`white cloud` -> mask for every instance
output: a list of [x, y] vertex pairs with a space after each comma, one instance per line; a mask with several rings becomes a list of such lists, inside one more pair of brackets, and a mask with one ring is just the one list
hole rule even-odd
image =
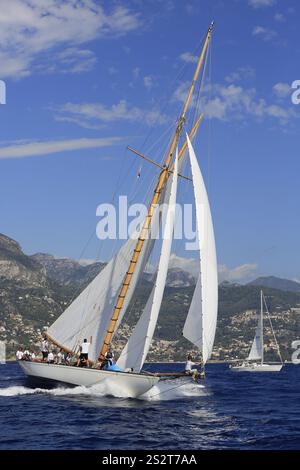
[[249, 80], [254, 78], [255, 76], [255, 71], [253, 67], [249, 66], [244, 66], [238, 68], [233, 72], [226, 76], [225, 80], [229, 83], [237, 82], [243, 80]]
[[275, 4], [277, 0], [248, 0], [249, 5], [255, 8], [265, 7], [269, 7], [275, 5]]
[[189, 63], [197, 63], [199, 59], [196, 55], [193, 55], [193, 54], [189, 52], [184, 52], [186, 53], [182, 53], [179, 57], [182, 61]]
[[133, 73], [133, 77], [134, 79], [138, 79], [140, 77], [140, 73], [141, 71], [139, 67], [135, 67], [132, 72]]
[[119, 73], [117, 72], [119, 72], [117, 68], [113, 66], [109, 66], [111, 67], [108, 67], [108, 71], [109, 75], [113, 76], [117, 74]]
[[279, 82], [273, 86], [273, 93], [279, 98], [284, 98], [290, 95], [291, 93], [291, 85], [287, 83]]
[[232, 282], [246, 282], [252, 280], [257, 274], [257, 268], [258, 268], [257, 264], [253, 263], [251, 264], [249, 263], [238, 266], [234, 268], [230, 268], [225, 265], [218, 265], [218, 274], [219, 282], [227, 281]]
[[120, 102], [109, 107], [101, 103], [84, 103], [82, 104], [68, 103], [55, 109], [56, 113], [57, 111], [56, 119], [62, 121], [74, 123], [87, 128], [99, 128], [101, 125], [116, 121], [137, 122], [143, 120], [146, 124], [151, 125], [154, 123], [161, 124], [167, 121], [167, 117], [155, 109], [146, 111], [138, 107], [133, 107], [129, 106], [126, 100], [121, 100]]
[[[173, 102], [179, 102], [184, 103], [187, 97], [187, 94], [190, 86], [190, 82], [186, 81], [180, 83], [174, 92], [172, 99]], [[195, 98], [195, 94], [194, 94], [191, 99], [190, 105], [191, 107], [195, 106], [196, 102]]]
[[189, 3], [185, 5], [186, 12], [190, 15], [194, 15], [199, 13], [199, 5], [197, 4], [193, 4]]
[[271, 29], [264, 27], [260, 26], [256, 26], [253, 30], [252, 33], [253, 35], [258, 37], [267, 42], [274, 40], [276, 37], [277, 39], [278, 34], [277, 32]]
[[[300, 116], [295, 107], [286, 105], [269, 102], [264, 98], [259, 97], [256, 88], [246, 88], [233, 83], [229, 84], [216, 84], [204, 86], [198, 107], [208, 117], [226, 121], [238, 120], [243, 121], [247, 121], [251, 118], [257, 121], [261, 121], [268, 118], [276, 119], [282, 125], [286, 125], [294, 119], [300, 118]], [[173, 100], [183, 102], [186, 96], [187, 90], [187, 83], [182, 83], [174, 93]], [[279, 90], [277, 86], [277, 98], [280, 91], [283, 95], [283, 87]], [[195, 100], [192, 100], [191, 106], [195, 106]]]
[[275, 21], [280, 22], [281, 22], [281, 23], [286, 21], [286, 17], [282, 14], [278, 13], [277, 12], [274, 16]]
[[78, 260], [78, 263], [82, 266], [88, 266], [96, 263], [100, 261], [99, 260], [88, 258], [82, 258]]
[[[230, 268], [225, 265], [218, 265], [218, 277], [219, 282], [227, 281], [232, 282], [246, 282], [254, 278], [257, 274], [258, 265], [254, 263], [248, 263], [232, 268]], [[188, 258], [182, 257], [172, 254], [170, 258], [169, 267], [170, 268], [181, 270], [186, 272], [193, 276], [196, 280], [199, 273], [199, 261], [195, 258]]]
[[93, 148], [98, 148], [106, 146], [116, 145], [121, 141], [121, 137], [111, 137], [107, 138], [99, 138], [95, 139], [91, 138], [86, 138], [67, 140], [59, 140], [40, 142], [29, 142], [13, 145], [4, 146], [0, 147], [0, 160], [5, 159], [22, 158], [26, 157], [47, 155], [50, 154], [67, 151], [72, 151]]
[[178, 269], [186, 272], [192, 275], [195, 279], [198, 277], [199, 271], [199, 262], [197, 259], [193, 258], [187, 258], [178, 256], [174, 254], [171, 254], [169, 264], [169, 268], [172, 269]]
[[149, 90], [153, 87], [154, 83], [153, 81], [153, 77], [151, 76], [146, 76], [143, 78], [143, 82], [146, 89]]
[[[241, 85], [232, 84], [220, 84], [206, 85], [203, 89], [202, 99], [200, 99], [199, 109], [208, 117], [218, 119], [223, 121], [238, 120], [242, 121], [251, 118], [260, 121], [267, 118], [271, 118], [275, 119], [281, 124], [286, 124], [293, 119], [299, 116], [293, 107], [289, 106], [284, 107], [277, 104], [267, 102], [266, 99], [258, 97], [257, 92], [255, 88], [243, 88]], [[187, 84], [182, 82], [174, 93], [173, 100], [182, 102], [185, 100], [187, 91]], [[195, 100], [193, 100], [191, 105], [195, 107]]]
[[39, 62], [35, 67], [35, 70], [40, 71], [44, 73], [79, 73], [86, 72], [92, 69], [97, 61], [95, 54], [91, 50], [75, 47], [69, 47], [55, 54], [51, 55], [51, 57], [46, 56], [46, 60], [42, 58]]
[[[3, 79], [8, 76], [20, 77], [28, 75], [35, 69], [37, 59], [43, 59], [50, 49], [53, 57], [53, 64], [57, 58], [57, 47], [73, 48], [75, 56], [70, 65], [70, 71], [76, 72], [91, 68], [93, 59], [89, 51], [89, 58], [81, 51], [78, 56], [79, 45], [103, 36], [120, 36], [138, 28], [140, 24], [139, 16], [126, 7], [118, 5], [108, 13], [96, 0], [66, 0], [62, 2], [50, 0], [1, 0], [0, 19], [0, 75]], [[80, 53], [83, 65], [79, 65]], [[77, 64], [74, 70], [74, 60]], [[62, 62], [67, 58], [62, 57]], [[70, 55], [73, 50], [69, 49]]]

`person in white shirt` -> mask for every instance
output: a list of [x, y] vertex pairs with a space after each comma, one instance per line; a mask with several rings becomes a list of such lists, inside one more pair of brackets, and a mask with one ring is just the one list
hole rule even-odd
[[192, 376], [194, 380], [197, 380], [199, 373], [197, 369], [192, 367], [199, 365], [201, 365], [192, 361], [192, 357], [190, 354], [187, 356], [187, 360], [185, 366], [185, 374], [190, 375]]
[[42, 361], [48, 360], [47, 359], [49, 350], [48, 352], [48, 345], [45, 337], [43, 337], [41, 345], [41, 349], [42, 355], [43, 356]]
[[22, 360], [23, 358], [23, 353], [22, 348], [19, 348], [16, 353], [16, 359], [18, 360]]
[[52, 351], [51, 350], [48, 354], [47, 358], [47, 362], [50, 364], [53, 364], [54, 362], [54, 355]]
[[70, 353], [69, 352], [65, 358], [66, 365], [71, 365], [71, 363], [73, 355]]
[[64, 356], [63, 351], [61, 348], [57, 355], [57, 364], [61, 365], [64, 361]]
[[23, 359], [28, 361], [29, 359], [30, 361], [30, 353], [28, 349], [25, 349], [23, 355]]
[[30, 351], [29, 357], [31, 361], [35, 361], [36, 356], [34, 352], [32, 351]]
[[90, 345], [92, 342], [92, 336], [89, 343], [86, 338], [85, 340], [84, 338], [83, 342], [80, 347], [80, 355], [77, 362], [77, 366], [85, 367], [85, 366], [89, 367], [90, 363], [88, 357]]

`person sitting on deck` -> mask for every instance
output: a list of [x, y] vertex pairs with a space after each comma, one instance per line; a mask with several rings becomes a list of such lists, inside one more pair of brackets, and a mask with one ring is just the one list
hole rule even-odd
[[71, 365], [71, 363], [73, 355], [70, 353], [68, 353], [64, 355], [65, 360], [65, 364], [67, 365]]
[[18, 360], [22, 360], [23, 358], [23, 352], [22, 348], [19, 348], [16, 353], [16, 359]]
[[106, 351], [104, 355], [104, 359], [100, 364], [100, 369], [106, 369], [106, 368], [109, 363], [109, 361], [113, 362], [114, 360], [114, 352], [113, 352], [111, 347], [109, 347], [107, 351]]
[[55, 359], [54, 355], [52, 351], [51, 350], [48, 354], [47, 358], [47, 362], [50, 364], [54, 364], [54, 359]]
[[116, 364], [115, 360], [111, 357], [112, 358], [106, 358], [106, 361], [104, 367], [102, 367], [103, 370], [119, 372], [123, 372], [123, 370]]
[[80, 355], [77, 362], [77, 366], [85, 367], [87, 366], [88, 368], [90, 364], [89, 361], [88, 356], [90, 344], [92, 343], [92, 336], [90, 339], [90, 343], [89, 341], [88, 343], [86, 337], [80, 347]]
[[197, 369], [193, 369], [193, 367], [201, 364], [198, 364], [192, 361], [192, 357], [190, 354], [187, 356], [187, 360], [185, 366], [185, 374], [190, 375], [192, 376], [194, 380], [197, 380], [200, 374], [199, 373]]
[[25, 349], [23, 354], [23, 358], [22, 359], [26, 361], [29, 361], [30, 359], [30, 351], [27, 349]]
[[36, 357], [35, 353], [31, 350], [29, 352], [29, 360], [31, 361], [35, 361]]
[[57, 354], [56, 359], [56, 363], [59, 365], [63, 364], [65, 361], [65, 357], [63, 352], [63, 348], [62, 350], [61, 348]]

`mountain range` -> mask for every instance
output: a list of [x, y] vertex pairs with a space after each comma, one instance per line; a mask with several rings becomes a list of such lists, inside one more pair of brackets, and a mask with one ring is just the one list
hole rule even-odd
[[[9, 350], [13, 350], [16, 344], [30, 344], [38, 346], [40, 339], [40, 332], [57, 318], [77, 294], [98, 274], [105, 264], [100, 262], [84, 265], [72, 259], [58, 259], [51, 255], [40, 253], [29, 256], [24, 253], [18, 243], [5, 235], [0, 234], [0, 340], [6, 341]], [[300, 333], [300, 283], [271, 276], [257, 279], [246, 285], [232, 284], [224, 281], [219, 287], [219, 313], [214, 356], [219, 359], [242, 356], [246, 353], [254, 333], [256, 311], [259, 307], [259, 291], [262, 286], [268, 299], [269, 309], [273, 316], [274, 326], [279, 333], [279, 337], [285, 356], [290, 358], [290, 344]], [[182, 359], [191, 346], [181, 335], [182, 329], [194, 289], [195, 277], [193, 273], [176, 266], [174, 259], [168, 274], [168, 280], [152, 349], [148, 358], [156, 360]], [[153, 274], [144, 272], [143, 281], [138, 288], [124, 319], [124, 326], [120, 330], [118, 348], [122, 347], [130, 330], [139, 316], [150, 292], [153, 280]]]

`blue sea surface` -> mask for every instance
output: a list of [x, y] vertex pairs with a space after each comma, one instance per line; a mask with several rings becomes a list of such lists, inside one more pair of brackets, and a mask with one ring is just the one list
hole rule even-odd
[[[31, 388], [17, 363], [0, 364], [0, 449], [111, 449], [251, 449], [255, 450], [268, 449], [300, 449], [300, 366], [286, 365], [280, 373], [237, 373], [230, 371], [226, 364], [208, 364], [207, 375], [204, 387], [181, 379], [163, 384], [162, 389], [154, 389], [142, 399], [127, 399], [104, 396], [95, 388], [90, 389], [82, 387], [70, 388], [57, 387], [52, 389]], [[182, 365], [152, 365], [148, 369], [180, 370]]]

